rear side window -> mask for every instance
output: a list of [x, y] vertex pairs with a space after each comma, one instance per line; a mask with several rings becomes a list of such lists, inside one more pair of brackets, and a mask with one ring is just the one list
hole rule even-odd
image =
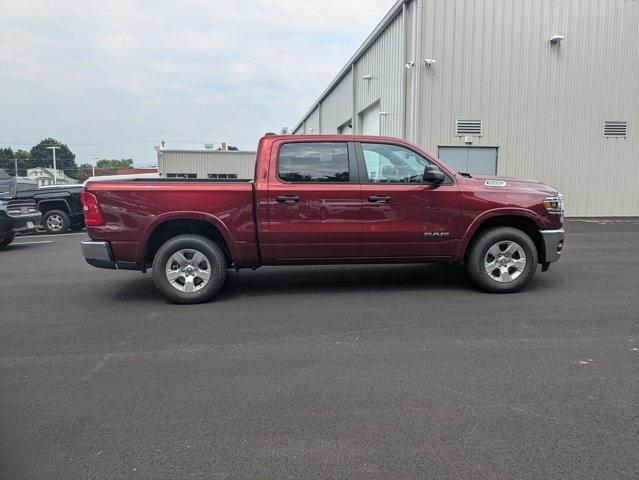
[[278, 161], [278, 175], [281, 180], [288, 182], [334, 183], [349, 182], [350, 178], [349, 172], [347, 143], [337, 142], [333, 143], [327, 142], [315, 142], [313, 143], [290, 143], [280, 146]]

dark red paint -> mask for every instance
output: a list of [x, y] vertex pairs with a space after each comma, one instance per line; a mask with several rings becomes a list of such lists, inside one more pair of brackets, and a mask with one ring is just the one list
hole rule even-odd
[[[543, 206], [543, 199], [557, 190], [536, 181], [505, 178], [507, 187], [487, 187], [484, 183], [489, 177], [467, 178], [457, 174], [435, 158], [411, 144], [394, 138], [357, 136], [266, 136], [259, 141], [254, 182], [243, 183], [140, 181], [90, 182], [85, 189], [97, 198], [104, 220], [104, 225], [87, 227], [91, 239], [110, 241], [116, 260], [144, 265], [148, 239], [156, 228], [167, 220], [182, 219], [203, 220], [213, 225], [224, 238], [236, 266], [241, 267], [275, 264], [383, 262], [394, 261], [454, 261], [463, 258], [467, 245], [480, 224], [491, 217], [507, 215], [530, 218], [540, 229], [561, 228], [561, 216], [548, 213]], [[410, 148], [435, 164], [451, 178], [452, 183], [432, 186], [425, 184], [372, 184], [366, 183], [316, 184], [284, 183], [276, 177], [276, 162], [278, 149], [282, 143], [305, 141], [390, 143]], [[275, 200], [280, 195], [300, 197], [296, 203], [280, 203]], [[387, 196], [392, 198], [388, 203], [370, 203], [368, 196]], [[446, 234], [429, 236], [433, 232]]]

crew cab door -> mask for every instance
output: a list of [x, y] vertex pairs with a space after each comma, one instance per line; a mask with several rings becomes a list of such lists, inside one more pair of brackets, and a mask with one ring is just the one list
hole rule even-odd
[[271, 160], [267, 198], [270, 246], [276, 262], [303, 260], [351, 259], [360, 257], [362, 242], [362, 200], [354, 144], [346, 141], [301, 141], [289, 140], [274, 144]]
[[432, 161], [409, 148], [389, 143], [361, 143], [355, 144], [362, 182], [363, 218], [363, 237], [362, 256], [367, 258], [416, 259], [427, 257], [447, 257], [452, 255], [459, 240], [460, 213], [458, 188], [448, 176], [444, 182], [438, 185], [426, 184], [423, 180], [424, 167]]

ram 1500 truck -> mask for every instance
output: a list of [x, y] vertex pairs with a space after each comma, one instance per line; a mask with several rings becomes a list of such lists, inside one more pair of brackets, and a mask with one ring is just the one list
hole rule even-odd
[[441, 262], [464, 262], [469, 276], [479, 287], [490, 292], [513, 292], [528, 284], [540, 263], [543, 271], [561, 256], [564, 241], [562, 196], [556, 189], [533, 180], [480, 176], [458, 173], [412, 144], [394, 138], [371, 136], [268, 136], [259, 140], [253, 180], [159, 179], [88, 182], [82, 195], [86, 225], [91, 240], [81, 242], [86, 262], [101, 268], [142, 270], [152, 267], [155, 285], [169, 300], [180, 303], [195, 303], [209, 300], [222, 288], [229, 268], [253, 268], [269, 265]]

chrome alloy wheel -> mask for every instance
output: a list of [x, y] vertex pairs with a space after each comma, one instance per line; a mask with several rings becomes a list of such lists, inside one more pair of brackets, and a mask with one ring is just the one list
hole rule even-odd
[[46, 221], [47, 225], [47, 226], [50, 231], [57, 232], [61, 231], [64, 225], [64, 221], [62, 217], [60, 215], [56, 214], [51, 214], [53, 215], [48, 216]]
[[525, 269], [527, 264], [527, 260], [524, 250], [518, 243], [508, 240], [504, 240], [496, 243], [488, 249], [484, 262], [484, 267], [490, 278], [501, 283], [505, 283], [513, 281], [519, 277]]
[[211, 275], [211, 266], [206, 256], [199, 251], [194, 249], [181, 249], [173, 254], [168, 260], [166, 264], [166, 277], [170, 284], [179, 291], [188, 293], [197, 292], [206, 286], [210, 279]]

